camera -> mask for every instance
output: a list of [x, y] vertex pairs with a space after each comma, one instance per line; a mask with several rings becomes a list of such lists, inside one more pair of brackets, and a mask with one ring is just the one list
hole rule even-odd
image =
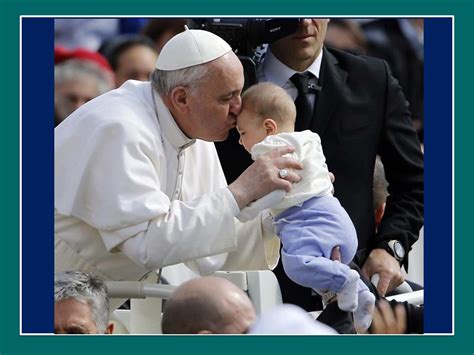
[[209, 31], [224, 39], [230, 45], [241, 61], [244, 68], [245, 82], [245, 88], [257, 82], [256, 73], [256, 67], [261, 61], [267, 45], [275, 41], [295, 32], [300, 19], [296, 18], [252, 18], [248, 19], [242, 18], [216, 18], [212, 19], [204, 18], [192, 19], [191, 27]]
[[263, 44], [269, 44], [296, 31], [300, 19], [296, 18], [253, 18], [249, 19], [241, 18], [230, 18], [204, 19], [192, 19], [197, 28], [209, 31], [223, 38], [233, 49], [237, 55], [252, 57], [254, 49]]

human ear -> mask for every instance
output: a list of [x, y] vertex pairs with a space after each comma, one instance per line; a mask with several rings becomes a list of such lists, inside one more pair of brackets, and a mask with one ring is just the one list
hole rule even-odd
[[379, 206], [379, 207], [375, 209], [375, 221], [377, 227], [380, 224], [384, 214], [385, 210], [385, 203]]
[[168, 96], [170, 104], [175, 108], [173, 109], [180, 111], [180, 112], [184, 112], [188, 110], [189, 98], [189, 93], [187, 88], [183, 86], [176, 86], [171, 92]]
[[268, 118], [263, 121], [263, 125], [266, 131], [267, 136], [268, 135], [272, 135], [276, 134], [278, 130], [278, 126], [276, 122], [272, 119], [270, 118]]
[[113, 323], [109, 323], [106, 330], [105, 334], [113, 334], [114, 326], [114, 324]]

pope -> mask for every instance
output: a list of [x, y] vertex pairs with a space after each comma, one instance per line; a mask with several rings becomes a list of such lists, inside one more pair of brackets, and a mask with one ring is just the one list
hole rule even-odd
[[[153, 270], [183, 262], [203, 275], [218, 270], [266, 269], [275, 265], [278, 257], [279, 243], [263, 214], [244, 224], [237, 221], [240, 210], [251, 202], [277, 189], [291, 190], [291, 183], [300, 181], [299, 171], [303, 164], [283, 155], [293, 152], [293, 147], [278, 148], [258, 159], [234, 182], [227, 186], [213, 142], [225, 140], [236, 123], [236, 118], [241, 108], [241, 92], [244, 84], [243, 67], [225, 40], [209, 32], [189, 29], [173, 37], [162, 49], [150, 82], [127, 81], [119, 88], [102, 95], [79, 108], [55, 129], [55, 271], [76, 270], [92, 273], [109, 280], [140, 280]], [[282, 178], [279, 173], [283, 168], [290, 172]]]

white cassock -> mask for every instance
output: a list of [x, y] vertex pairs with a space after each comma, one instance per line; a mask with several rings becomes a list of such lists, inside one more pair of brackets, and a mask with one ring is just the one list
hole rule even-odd
[[276, 265], [279, 249], [279, 240], [264, 228], [261, 215], [243, 225], [235, 219], [239, 212], [235, 199], [229, 190], [213, 143], [189, 139], [180, 130], [159, 95], [155, 94], [150, 83], [128, 81], [121, 87], [97, 98], [80, 108], [55, 129], [55, 270], [60, 271], [78, 269], [98, 275], [110, 280], [139, 280], [151, 270], [184, 262], [202, 274], [209, 274], [217, 269], [232, 270], [268, 269]]

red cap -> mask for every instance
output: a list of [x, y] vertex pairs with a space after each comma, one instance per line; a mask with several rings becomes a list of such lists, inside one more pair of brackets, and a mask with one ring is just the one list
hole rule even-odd
[[107, 71], [112, 72], [111, 67], [106, 58], [99, 53], [82, 48], [78, 48], [73, 50], [69, 50], [65, 48], [60, 46], [61, 47], [55, 47], [54, 54], [54, 60], [56, 65], [64, 61], [71, 59], [87, 60], [93, 62], [103, 69]]

